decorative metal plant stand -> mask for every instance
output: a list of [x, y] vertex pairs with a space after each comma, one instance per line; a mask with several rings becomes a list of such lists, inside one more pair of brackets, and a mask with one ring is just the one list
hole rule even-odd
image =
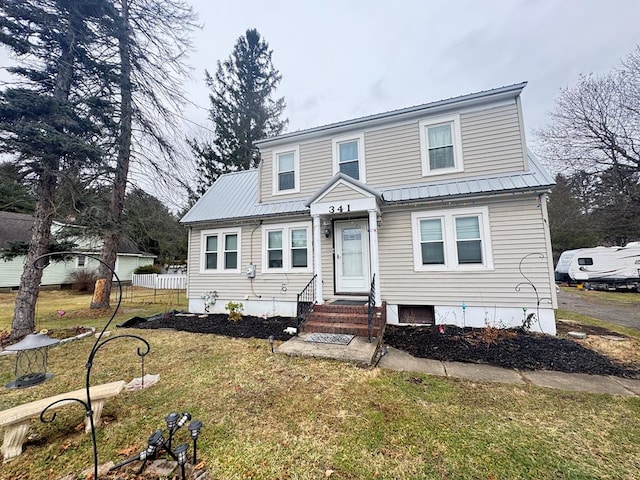
[[118, 297], [117, 304], [111, 316], [100, 332], [89, 354], [86, 364], [85, 386], [87, 402], [76, 398], [69, 398], [58, 400], [47, 406], [40, 414], [40, 420], [45, 423], [54, 421], [57, 413], [53, 413], [48, 419], [47, 414], [50, 408], [59, 403], [73, 401], [81, 404], [84, 409], [89, 420], [91, 437], [93, 449], [94, 472], [93, 477], [94, 480], [98, 480], [98, 459], [96, 437], [94, 419], [94, 415], [90, 393], [91, 375], [91, 371], [94, 361], [96, 355], [104, 345], [115, 340], [126, 338], [137, 340], [144, 345], [137, 348], [137, 354], [141, 360], [142, 373], [141, 378], [144, 383], [144, 357], [150, 352], [150, 346], [148, 342], [141, 337], [136, 335], [126, 334], [110, 337], [103, 341], [103, 337], [109, 326], [115, 317], [119, 309], [123, 297], [121, 281], [113, 269], [107, 264], [99, 258], [85, 253], [71, 252], [57, 252], [43, 255], [39, 257], [34, 261], [34, 265], [39, 268], [45, 268], [48, 264], [49, 258], [53, 256], [77, 256], [81, 255], [92, 259], [98, 262], [109, 270], [115, 279], [118, 287]]
[[531, 253], [526, 255], [520, 260], [518, 268], [520, 274], [525, 280], [525, 282], [521, 282], [516, 285], [515, 290], [520, 293], [522, 287], [524, 286], [532, 288], [536, 297], [536, 313], [527, 315], [527, 307], [523, 308], [523, 312], [524, 316], [523, 321], [523, 325], [530, 324], [533, 320], [537, 321], [540, 332], [544, 333], [540, 319], [540, 306], [542, 302], [545, 302], [551, 304], [552, 302], [551, 298], [547, 297], [540, 297], [538, 290], [532, 280], [523, 273], [523, 263], [531, 257], [536, 257], [541, 260], [546, 258], [544, 254], [538, 252], [536, 253]]

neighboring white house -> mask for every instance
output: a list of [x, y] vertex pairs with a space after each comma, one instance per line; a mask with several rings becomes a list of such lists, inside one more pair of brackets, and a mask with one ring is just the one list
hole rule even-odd
[[472, 326], [518, 326], [533, 312], [540, 319], [531, 326], [554, 334], [556, 299], [547, 212], [547, 196], [553, 180], [526, 148], [520, 94], [527, 83], [523, 83], [281, 135], [258, 142], [262, 159], [258, 169], [222, 175], [181, 221], [189, 227], [188, 295], [191, 312], [222, 311], [228, 301], [242, 301], [246, 314], [295, 316], [296, 296], [316, 274], [315, 297], [317, 303], [366, 295], [375, 274], [375, 302], [385, 306], [389, 324], [432, 322]]
[[[8, 247], [9, 243], [18, 241], [28, 243], [30, 239], [30, 234], [34, 219], [31, 215], [7, 212], [0, 212], [0, 252]], [[64, 262], [52, 262], [44, 269], [41, 284], [45, 286], [71, 284], [70, 276], [74, 271], [95, 269], [100, 265], [97, 261], [85, 256], [81, 255]], [[115, 268], [118, 277], [123, 281], [131, 281], [131, 275], [138, 266], [150, 265], [154, 263], [155, 255], [142, 252], [129, 242], [120, 242]], [[21, 277], [24, 267], [25, 257], [21, 256], [9, 261], [0, 260], [0, 289], [15, 289], [19, 287]], [[102, 244], [101, 239], [87, 235], [82, 235], [82, 227], [76, 227], [80, 233], [67, 239], [77, 244], [75, 251], [99, 257]], [[71, 227], [59, 222], [54, 222], [52, 226], [52, 234], [54, 239], [60, 235], [62, 229]]]

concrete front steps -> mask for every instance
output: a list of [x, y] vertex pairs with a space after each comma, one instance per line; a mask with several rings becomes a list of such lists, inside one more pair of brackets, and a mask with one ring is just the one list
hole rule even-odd
[[[336, 304], [329, 302], [319, 305], [315, 305], [313, 310], [305, 322], [300, 327], [300, 332], [314, 332], [344, 334], [349, 334], [362, 337], [368, 337], [368, 307], [365, 300], [363, 300], [364, 305], [346, 305]], [[375, 309], [371, 332], [371, 336], [377, 338], [383, 333], [386, 322], [386, 309], [384, 303], [382, 306]]]

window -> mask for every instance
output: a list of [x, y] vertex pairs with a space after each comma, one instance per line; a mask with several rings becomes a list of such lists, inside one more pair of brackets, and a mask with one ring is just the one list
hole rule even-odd
[[440, 174], [463, 171], [462, 150], [461, 143], [459, 114], [450, 116], [420, 121], [419, 123], [421, 147], [421, 155], [423, 176]]
[[442, 229], [442, 219], [427, 219], [425, 220], [420, 220], [420, 238], [422, 262], [423, 265], [444, 265], [444, 245]]
[[333, 155], [334, 175], [339, 172], [361, 181], [365, 182], [364, 133], [358, 135], [333, 139]]
[[238, 234], [227, 234], [223, 237], [225, 238], [224, 261], [224, 268], [228, 270], [229, 269], [238, 269]]
[[297, 147], [275, 150], [273, 153], [273, 169], [274, 173], [273, 184], [273, 195], [295, 193], [299, 192], [299, 148]]
[[87, 260], [87, 256], [83, 255], [81, 255], [76, 258], [76, 268], [84, 268], [86, 265]]
[[493, 269], [488, 211], [486, 207], [435, 212], [415, 212], [411, 214], [414, 249], [414, 271], [443, 270], [464, 270]]
[[268, 253], [268, 257], [267, 264], [269, 268], [282, 268], [283, 266], [282, 234], [282, 230], [277, 231], [272, 231], [268, 232], [268, 247], [267, 245]]
[[201, 273], [215, 273], [216, 271], [222, 273], [238, 273], [240, 270], [240, 229], [231, 229], [229, 230], [210, 230], [201, 232], [202, 250], [202, 260]]
[[455, 222], [456, 240], [458, 263], [463, 264], [482, 264], [482, 244], [479, 227], [479, 216], [471, 216], [469, 217], [456, 217]]
[[264, 271], [283, 272], [311, 272], [311, 250], [309, 247], [310, 243], [311, 227], [310, 223], [306, 223], [291, 224], [269, 225], [263, 226], [263, 237], [264, 241], [263, 258]]
[[583, 257], [585, 258], [578, 258], [578, 264], [582, 266], [592, 266], [593, 264], [593, 259], [588, 257]]
[[217, 269], [218, 247], [218, 235], [213, 235], [211, 236], [207, 236], [205, 242], [205, 269]]

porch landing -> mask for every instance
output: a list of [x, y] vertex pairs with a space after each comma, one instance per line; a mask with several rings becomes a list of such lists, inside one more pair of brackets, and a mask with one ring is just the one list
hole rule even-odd
[[367, 337], [356, 336], [346, 345], [322, 343], [305, 341], [306, 338], [313, 334], [311, 332], [301, 332], [300, 334], [283, 343], [276, 349], [277, 353], [281, 353], [295, 356], [299, 356], [332, 359], [368, 365], [373, 365], [376, 361], [378, 345], [378, 338], [371, 338], [371, 343], [367, 342]]

